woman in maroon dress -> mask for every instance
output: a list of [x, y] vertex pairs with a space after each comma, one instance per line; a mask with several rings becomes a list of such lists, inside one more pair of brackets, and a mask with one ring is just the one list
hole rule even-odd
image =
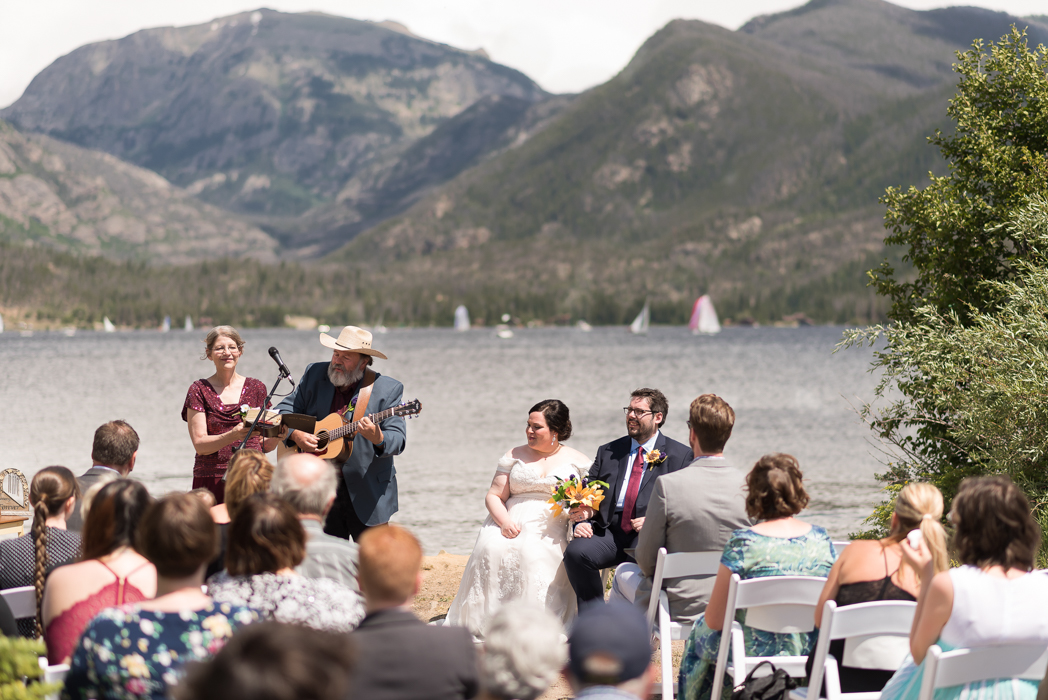
[[[235, 447], [241, 443], [249, 431], [240, 414], [242, 404], [256, 409], [266, 403], [267, 391], [263, 382], [240, 375], [235, 371], [245, 343], [237, 331], [230, 326], [218, 326], [210, 331], [205, 341], [206, 347], [204, 359], [211, 359], [215, 365], [215, 374], [205, 379], [199, 379], [190, 386], [182, 411], [182, 417], [188, 424], [190, 436], [196, 452], [193, 474], [192, 488], [206, 488], [214, 494], [219, 504], [224, 502], [225, 483], [222, 479]], [[263, 439], [256, 434], [248, 440], [246, 447], [267, 452], [275, 448], [279, 438]]]

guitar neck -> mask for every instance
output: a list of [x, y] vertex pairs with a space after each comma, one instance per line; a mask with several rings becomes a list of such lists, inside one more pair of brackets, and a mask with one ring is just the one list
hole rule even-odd
[[[329, 439], [335, 440], [356, 432], [359, 428], [359, 426], [363, 419], [357, 421], [346, 424], [341, 427], [329, 432]], [[365, 417], [377, 423], [382, 421], [394, 415], [395, 407], [373, 414], [371, 414]]]

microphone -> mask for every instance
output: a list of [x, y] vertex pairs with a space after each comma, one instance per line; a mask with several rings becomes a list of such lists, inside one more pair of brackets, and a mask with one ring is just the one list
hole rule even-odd
[[281, 376], [289, 380], [294, 388], [295, 382], [291, 377], [291, 373], [282, 359], [279, 352], [276, 347], [269, 347], [269, 353], [278, 366]]

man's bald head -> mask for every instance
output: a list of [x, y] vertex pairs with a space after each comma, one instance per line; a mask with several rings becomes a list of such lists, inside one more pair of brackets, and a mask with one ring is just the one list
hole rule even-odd
[[301, 515], [313, 515], [321, 518], [325, 516], [335, 497], [338, 477], [336, 469], [329, 463], [311, 454], [294, 454], [281, 459], [278, 463], [271, 484], [271, 490], [286, 501]]

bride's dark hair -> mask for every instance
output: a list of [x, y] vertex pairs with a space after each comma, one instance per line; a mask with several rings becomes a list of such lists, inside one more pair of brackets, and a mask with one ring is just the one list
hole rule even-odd
[[527, 413], [542, 412], [548, 426], [561, 442], [568, 440], [572, 432], [569, 410], [564, 403], [556, 399], [546, 399], [534, 405]]

